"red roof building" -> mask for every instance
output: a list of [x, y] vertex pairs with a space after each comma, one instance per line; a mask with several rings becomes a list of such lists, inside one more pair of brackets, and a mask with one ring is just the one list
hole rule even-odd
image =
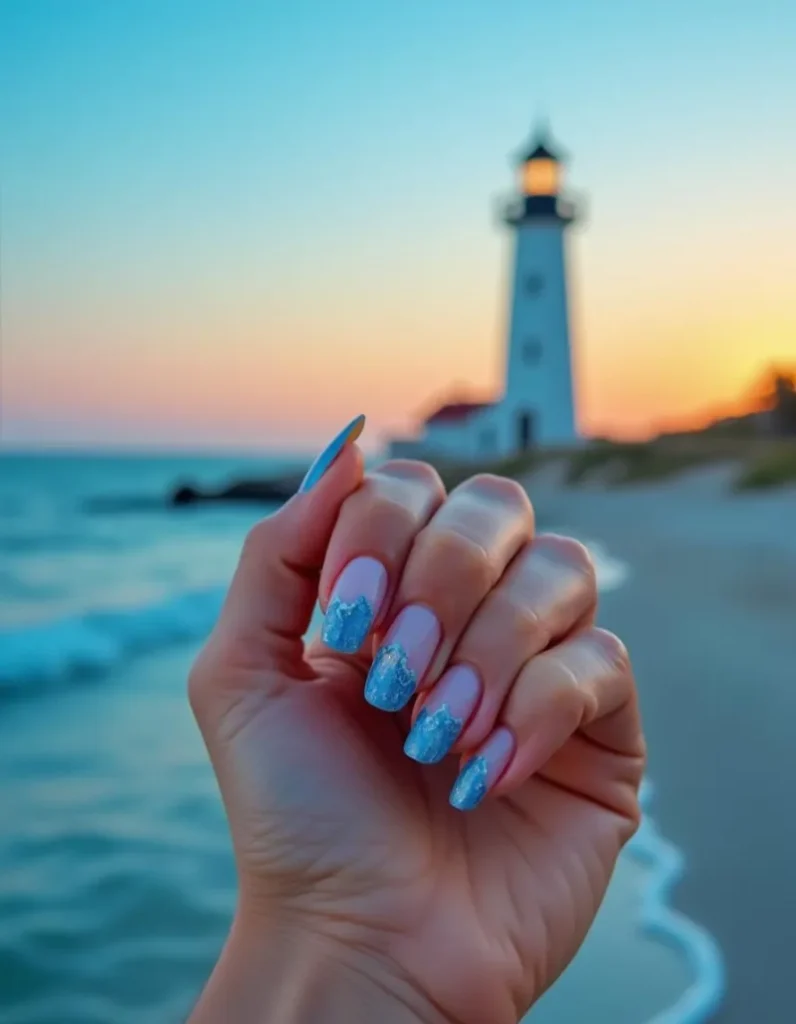
[[427, 426], [438, 424], [452, 424], [461, 423], [480, 410], [490, 407], [494, 403], [478, 402], [457, 402], [441, 406], [422, 421]]

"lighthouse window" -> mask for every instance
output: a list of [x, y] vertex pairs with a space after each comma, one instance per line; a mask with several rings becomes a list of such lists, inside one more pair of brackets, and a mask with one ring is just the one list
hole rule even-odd
[[540, 341], [535, 338], [526, 340], [523, 344], [522, 350], [523, 362], [527, 365], [536, 365], [540, 362], [542, 353], [542, 347]]
[[541, 275], [536, 273], [532, 273], [527, 276], [525, 280], [525, 290], [528, 295], [535, 296], [540, 294], [543, 288], [543, 279]]

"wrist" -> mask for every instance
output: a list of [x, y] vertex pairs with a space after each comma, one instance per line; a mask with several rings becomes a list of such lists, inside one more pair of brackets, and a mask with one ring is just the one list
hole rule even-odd
[[188, 1024], [317, 1024], [355, 1024], [377, 1020], [381, 1024], [449, 1024], [447, 1018], [392, 965], [336, 939], [274, 920], [265, 931], [261, 920], [250, 922], [239, 912], [235, 920], [219, 960]]

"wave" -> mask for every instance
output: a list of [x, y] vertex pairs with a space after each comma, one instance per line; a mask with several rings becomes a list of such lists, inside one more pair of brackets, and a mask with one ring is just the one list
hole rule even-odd
[[142, 606], [88, 613], [58, 620], [0, 631], [0, 693], [24, 689], [31, 686], [53, 684], [71, 677], [100, 674], [113, 668], [133, 654], [144, 653], [175, 643], [201, 639], [212, 629], [220, 610], [225, 592], [224, 586], [178, 593], [162, 601]]
[[[92, 612], [47, 622], [0, 630], [0, 693], [25, 689], [31, 686], [52, 684], [68, 678], [100, 674], [111, 670], [132, 655], [155, 650], [177, 642], [200, 640], [212, 629], [221, 607], [226, 587], [219, 586], [177, 593], [162, 601], [142, 606]], [[610, 555], [600, 542], [585, 540], [594, 559], [599, 589], [604, 592], [622, 585], [628, 576], [628, 566]]]
[[639, 923], [641, 928], [651, 936], [674, 946], [684, 955], [694, 979], [676, 1003], [648, 1020], [645, 1024], [703, 1024], [712, 1019], [722, 1005], [726, 988], [725, 966], [720, 948], [708, 931], [670, 906], [672, 891], [684, 873], [685, 859], [681, 851], [663, 837], [648, 813], [653, 797], [653, 786], [646, 778], [641, 788], [640, 801], [644, 813], [641, 825], [628, 845], [628, 852], [639, 861], [647, 865], [650, 871], [649, 881], [643, 894]]
[[583, 542], [591, 555], [594, 565], [598, 588], [600, 592], [604, 592], [617, 589], [627, 581], [630, 571], [627, 564], [611, 555], [602, 542], [584, 538]]

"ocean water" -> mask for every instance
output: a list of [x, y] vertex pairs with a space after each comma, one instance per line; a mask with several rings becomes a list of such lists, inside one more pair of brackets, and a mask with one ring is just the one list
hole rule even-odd
[[[286, 467], [284, 460], [126, 456], [0, 456], [0, 782], [2, 786], [2, 828], [0, 832], [0, 1019], [5, 1024], [158, 1024], [184, 1020], [220, 950], [234, 905], [235, 881], [228, 835], [216, 785], [184, 695], [191, 658], [212, 626], [246, 531], [265, 509], [222, 507], [166, 509], [162, 497], [179, 481], [217, 484], [234, 477]], [[624, 855], [594, 929], [573, 965], [533, 1012], [534, 1023], [689, 1024], [707, 1020], [717, 963], [710, 937], [666, 910], [666, 889], [682, 867], [678, 854], [657, 835], [649, 818], [633, 848]], [[629, 570], [591, 539], [603, 587], [621, 586]]]

